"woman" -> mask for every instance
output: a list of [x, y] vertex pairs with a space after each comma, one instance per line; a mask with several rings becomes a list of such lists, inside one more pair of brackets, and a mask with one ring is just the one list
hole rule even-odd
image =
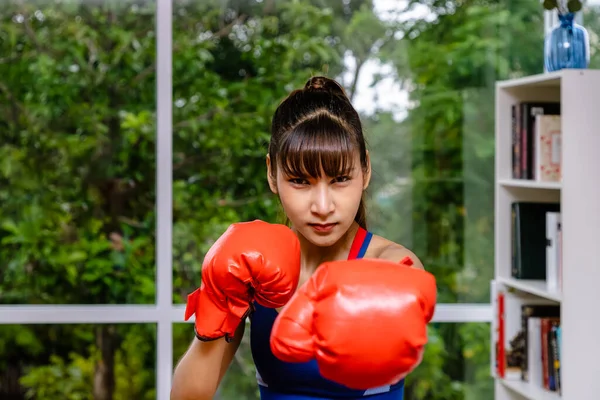
[[[321, 264], [328, 261], [367, 258], [399, 262], [408, 256], [413, 260], [413, 267], [423, 269], [423, 265], [412, 252], [400, 245], [367, 231], [364, 197], [371, 175], [371, 167], [359, 116], [339, 84], [325, 77], [314, 77], [308, 81], [303, 89], [293, 91], [278, 107], [272, 121], [271, 140], [266, 161], [269, 187], [279, 197], [289, 225], [299, 240], [301, 259], [299, 286], [303, 284]], [[269, 345], [271, 330], [279, 310], [256, 304], [250, 318], [251, 348], [257, 371], [257, 378], [262, 400], [312, 400], [336, 398], [366, 398], [374, 400], [402, 400], [404, 380], [396, 384], [367, 390], [353, 390], [322, 377], [315, 362], [299, 363], [285, 363], [274, 356]], [[240, 323], [231, 344], [222, 338], [209, 341], [195, 340], [177, 366], [173, 379], [172, 400], [212, 399], [238, 347], [244, 333], [245, 323]]]

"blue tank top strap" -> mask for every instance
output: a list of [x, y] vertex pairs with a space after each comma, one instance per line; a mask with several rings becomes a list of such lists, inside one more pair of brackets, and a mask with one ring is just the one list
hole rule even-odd
[[372, 237], [372, 233], [359, 226], [354, 238], [350, 249], [349, 254], [347, 259], [350, 260], [363, 258], [365, 254], [370, 243]]
[[364, 257], [373, 235], [372, 233], [367, 231], [366, 235], [363, 242], [361, 246], [358, 254], [356, 258], [360, 259]]

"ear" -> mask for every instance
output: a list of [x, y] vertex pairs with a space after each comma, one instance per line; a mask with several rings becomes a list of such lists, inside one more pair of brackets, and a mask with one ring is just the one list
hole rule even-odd
[[270, 157], [268, 153], [266, 157], [267, 173], [267, 178], [269, 185], [270, 188], [273, 193], [276, 194], [278, 193], [277, 188], [276, 179], [273, 179], [272, 174], [272, 167]]
[[371, 177], [371, 168], [370, 155], [368, 150], [366, 150], [367, 167], [366, 170], [363, 175], [363, 190], [367, 189], [369, 185]]

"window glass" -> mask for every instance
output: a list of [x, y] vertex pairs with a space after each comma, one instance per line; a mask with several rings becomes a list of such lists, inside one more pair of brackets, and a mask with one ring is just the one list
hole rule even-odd
[[40, 324], [36, 325], [0, 325], [0, 399], [15, 399], [108, 400], [128, 400], [132, 399], [147, 400], [155, 400], [156, 328], [156, 324], [123, 324], [115, 325], [105, 324], [97, 325], [79, 324], [53, 325]]
[[155, 294], [155, 54], [156, 40], [153, 1], [65, 1], [37, 0], [24, 2], [11, 0], [3, 2], [0, 12], [0, 304], [84, 304], [153, 303]]

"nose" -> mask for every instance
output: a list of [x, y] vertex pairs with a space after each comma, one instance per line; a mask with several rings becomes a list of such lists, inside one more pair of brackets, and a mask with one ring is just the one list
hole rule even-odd
[[311, 207], [311, 212], [321, 217], [326, 217], [333, 213], [335, 209], [335, 204], [334, 197], [329, 186], [325, 184], [314, 185], [312, 192]]

